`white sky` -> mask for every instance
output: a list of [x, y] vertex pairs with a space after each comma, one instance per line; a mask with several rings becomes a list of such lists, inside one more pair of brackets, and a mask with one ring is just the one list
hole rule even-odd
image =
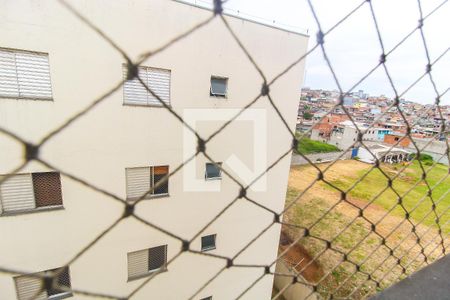
[[[368, 3], [365, 3], [359, 10], [325, 38], [325, 48], [343, 89], [348, 90], [363, 76], [378, 63], [381, 51]], [[318, 29], [306, 0], [228, 0], [224, 7], [254, 16], [309, 30], [310, 37], [309, 48], [316, 44], [316, 34]], [[418, 25], [419, 13], [418, 0], [372, 0], [372, 2], [386, 51], [387, 52]], [[449, 73], [450, 67], [450, 3], [446, 2], [439, 10], [426, 20], [423, 27], [431, 61], [448, 51], [434, 67], [432, 73], [439, 92], [443, 92], [450, 87]], [[387, 58], [387, 66], [398, 92], [400, 94], [424, 72], [427, 60], [420, 33], [418, 29], [413, 35]], [[363, 0], [312, 0], [324, 33]], [[319, 49], [307, 57], [305, 86], [313, 88], [335, 89], [336, 85]], [[393, 98], [394, 94], [382, 67], [381, 67], [355, 89], [362, 89], [372, 95], [385, 95]], [[436, 96], [428, 77], [424, 77], [417, 85], [404, 95], [404, 98], [422, 103], [432, 103]], [[444, 0], [421, 0], [424, 17]], [[450, 104], [450, 91], [442, 99], [441, 104]]]

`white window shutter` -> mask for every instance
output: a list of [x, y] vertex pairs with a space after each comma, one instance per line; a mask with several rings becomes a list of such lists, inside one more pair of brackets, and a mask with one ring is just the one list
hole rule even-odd
[[14, 175], [6, 179], [0, 186], [0, 199], [1, 207], [3, 212], [10, 212], [26, 210], [35, 209], [35, 203], [34, 192], [31, 174], [21, 174], [19, 175]]
[[150, 190], [150, 167], [140, 167], [136, 168], [126, 168], [127, 194], [127, 199], [131, 200], [140, 198]]
[[52, 93], [48, 55], [35, 53], [21, 52], [15, 52], [16, 60], [17, 76], [19, 87], [19, 97], [42, 99], [52, 99]]
[[[170, 77], [171, 73], [170, 70], [156, 69], [148, 68], [148, 85], [151, 90], [163, 101], [168, 105], [170, 104]], [[149, 104], [156, 105], [162, 105], [160, 101], [156, 97], [149, 93]]]
[[[146, 89], [137, 78], [133, 78], [135, 79], [125, 81], [123, 89], [124, 89], [124, 103], [126, 104], [143, 105], [147, 105], [148, 101], [148, 93]], [[138, 72], [139, 76], [145, 84], [147, 81], [147, 72], [145, 68], [139, 67]], [[127, 75], [127, 68], [124, 66], [123, 70], [124, 74], [125, 79]]]
[[148, 257], [149, 257], [147, 248], [144, 250], [137, 251], [129, 253], [128, 254], [127, 256], [128, 260], [128, 278], [133, 278], [147, 274], [149, 272], [148, 267]]
[[19, 300], [30, 300], [34, 299], [39, 300], [47, 300], [47, 293], [45, 289], [41, 291], [43, 282], [40, 278], [36, 277], [28, 276], [19, 276], [15, 278], [15, 282], [16, 286], [17, 296]]
[[10, 51], [0, 50], [0, 96], [5, 97], [19, 97], [19, 89], [17, 75], [16, 71], [15, 54]]

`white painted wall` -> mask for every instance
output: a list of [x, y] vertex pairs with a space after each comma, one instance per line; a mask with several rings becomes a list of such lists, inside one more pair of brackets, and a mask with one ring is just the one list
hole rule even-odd
[[[6, 0], [0, 2], [0, 47], [47, 52], [49, 56], [54, 102], [0, 99], [0, 126], [35, 144], [49, 132], [113, 87], [122, 79], [122, 64], [124, 60], [118, 52], [56, 1]], [[125, 199], [125, 167], [169, 164], [172, 170], [182, 163], [182, 125], [163, 108], [124, 106], [121, 88], [99, 105], [48, 142], [41, 150], [41, 157], [56, 167]], [[122, 214], [122, 204], [63, 176], [62, 181], [64, 210], [0, 217], [1, 254], [0, 266], [30, 272], [40, 271], [62, 266]], [[239, 108], [251, 101], [260, 92], [262, 79], [217, 17], [208, 25], [146, 61], [143, 65], [171, 69], [171, 101], [173, 109], [180, 114], [188, 108]], [[88, 0], [78, 0], [69, 2], [108, 35], [135, 60], [143, 52], [155, 49], [210, 16], [210, 12], [192, 6], [164, 0]], [[180, 251], [181, 242], [132, 219], [123, 221], [70, 266], [73, 288], [125, 297], [145, 279], [127, 282], [127, 253], [167, 243], [169, 260]], [[136, 213], [146, 220], [186, 239], [190, 239], [238, 194], [239, 188], [228, 177], [221, 180], [221, 192], [183, 192], [182, 172], [170, 178], [170, 197], [143, 201], [136, 209]], [[306, 52], [307, 37], [231, 17], [226, 17], [269, 80]], [[184, 253], [169, 266], [169, 270], [148, 283], [134, 298], [139, 299], [186, 299], [226, 264], [223, 260]], [[210, 253], [231, 257], [274, 220], [272, 214], [240, 199], [201, 235], [217, 233], [217, 249]], [[219, 162], [234, 153], [251, 167], [253, 131], [243, 122], [233, 124], [207, 146], [208, 153]], [[214, 300], [235, 298], [263, 273], [263, 268], [232, 268], [223, 273], [200, 293], [196, 300], [213, 294]], [[302, 83], [304, 62], [293, 68], [272, 86], [270, 92], [290, 127], [294, 128], [297, 112], [298, 93]], [[249, 192], [249, 197], [276, 211], [282, 211], [284, 202], [290, 158], [288, 155], [268, 175], [269, 189], [265, 192]], [[291, 146], [291, 138], [265, 98], [253, 106], [267, 110], [268, 163], [272, 163]], [[251, 264], [268, 264], [276, 258], [280, 226], [275, 225], [236, 259], [236, 263]], [[7, 174], [22, 162], [22, 148], [20, 144], [0, 134], [0, 174]], [[229, 76], [228, 100], [217, 100], [209, 97], [209, 81], [211, 75]], [[273, 277], [267, 276], [246, 294], [245, 299], [270, 299]], [[16, 299], [13, 275], [0, 273], [0, 299]], [[39, 163], [31, 162], [21, 172], [43, 171], [48, 169]], [[207, 124], [199, 128], [200, 135], [205, 136], [221, 124]], [[200, 168], [207, 160], [200, 156], [195, 162]], [[193, 241], [192, 248], [199, 250], [200, 239]], [[88, 298], [76, 294], [75, 299]]]
[[340, 133], [332, 132], [329, 143], [336, 146], [340, 149], [342, 150], [346, 150], [353, 145], [357, 139], [357, 131], [354, 127], [348, 126], [344, 126], [343, 129], [342, 133]]

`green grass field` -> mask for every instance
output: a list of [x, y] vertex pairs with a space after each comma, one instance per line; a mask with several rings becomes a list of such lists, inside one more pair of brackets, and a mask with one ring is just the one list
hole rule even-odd
[[[304, 238], [297, 242], [320, 264], [322, 272], [328, 275], [320, 281], [318, 290], [325, 299], [332, 293], [343, 298], [360, 299], [365, 298], [379, 290], [387, 287], [424, 266], [424, 260], [420, 251], [423, 246], [430, 263], [442, 255], [438, 230], [441, 229], [445, 239], [443, 243], [449, 247], [450, 221], [450, 194], [450, 180], [447, 176], [449, 172], [448, 166], [437, 164], [429, 171], [430, 166], [423, 166], [427, 172], [426, 178], [422, 179], [422, 169], [416, 160], [402, 171], [403, 165], [382, 164], [380, 169], [371, 170], [373, 166], [354, 160], [347, 160], [338, 162], [324, 173], [325, 180], [344, 191], [354, 186], [347, 195], [348, 202], [342, 201], [340, 192], [324, 182], [318, 182], [298, 199], [297, 196], [312, 182], [317, 179], [317, 170], [310, 166], [296, 166], [291, 168], [286, 199], [286, 206], [296, 201], [285, 213], [285, 222], [308, 228], [312, 236]], [[339, 253], [346, 253], [351, 261], [360, 264], [361, 270], [372, 274], [373, 278], [380, 282], [380, 287], [376, 287], [374, 282], [368, 281], [366, 275], [354, 271], [354, 267], [348, 263], [341, 264], [343, 256]], [[388, 185], [388, 180], [382, 171], [391, 178], [396, 177], [391, 186], [402, 198], [402, 204], [409, 214], [410, 221], [416, 226], [416, 234], [412, 230], [412, 226], [409, 221], [405, 221], [405, 211], [399, 204], [398, 195], [390, 188], [383, 192], [384, 188]], [[302, 231], [291, 226], [284, 226], [282, 230], [294, 240]], [[365, 217], [376, 225], [376, 234], [372, 231], [370, 223], [359, 216], [359, 208], [363, 209]], [[395, 256], [401, 258], [401, 264], [407, 269], [404, 274], [397, 260], [388, 253], [390, 248], [395, 249]], [[326, 250], [323, 241], [312, 237], [317, 236], [332, 242], [333, 249]], [[386, 239], [386, 246], [382, 246], [382, 237]], [[329, 164], [323, 164], [319, 166], [323, 170]], [[436, 221], [436, 212], [439, 216], [439, 227]], [[420, 238], [420, 245], [417, 245], [417, 233]], [[435, 212], [433, 211], [433, 200], [435, 204]], [[360, 183], [355, 183], [364, 176]]]
[[[450, 212], [444, 213], [447, 208], [450, 207], [450, 194], [448, 194], [450, 186], [450, 177], [445, 178], [449, 171], [447, 166], [438, 164], [431, 168], [431, 166], [423, 165], [424, 169], [428, 172], [425, 179], [422, 181], [422, 170], [418, 162], [414, 160], [393, 182], [392, 187], [381, 193], [383, 189], [388, 185], [388, 181], [385, 175], [378, 169], [371, 170], [368, 175], [350, 191], [349, 195], [364, 201], [368, 202], [380, 193], [376, 200], [373, 203], [382, 207], [387, 210], [395, 207], [391, 214], [399, 216], [405, 216], [405, 211], [401, 206], [397, 205], [398, 201], [398, 195], [402, 196], [402, 203], [414, 221], [422, 223], [429, 226], [437, 226], [435, 221], [436, 217], [432, 211], [433, 200], [436, 205], [436, 211], [438, 215], [444, 214], [440, 220], [441, 225], [450, 222]], [[345, 175], [330, 181], [339, 188], [346, 190], [354, 183], [357, 178], [362, 178], [369, 170], [360, 170], [354, 174]], [[382, 169], [388, 176], [393, 177], [401, 170], [402, 165], [385, 165]], [[450, 226], [444, 226], [443, 231], [450, 234]], [[430, 188], [432, 190], [431, 198], [427, 196]], [[327, 185], [323, 186], [327, 188], [331, 188]], [[395, 194], [394, 189], [399, 195]]]
[[336, 146], [325, 143], [319, 141], [315, 141], [308, 138], [303, 138], [299, 140], [299, 141], [297, 149], [298, 152], [305, 155], [309, 154], [318, 153], [322, 153], [335, 152], [340, 150], [336, 147]]

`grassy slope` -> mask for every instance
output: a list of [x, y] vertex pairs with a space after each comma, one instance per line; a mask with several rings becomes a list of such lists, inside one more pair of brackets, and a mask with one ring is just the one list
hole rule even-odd
[[339, 150], [336, 146], [325, 143], [319, 141], [315, 141], [308, 138], [303, 138], [299, 140], [299, 143], [297, 149], [299, 153], [306, 155], [306, 154], [321, 153], [325, 153], [339, 151]]
[[[418, 162], [414, 160], [414, 163], [407, 167], [393, 182], [393, 188], [403, 199], [403, 205], [411, 214], [411, 218], [417, 222], [422, 222], [428, 226], [432, 225], [436, 226], [434, 213], [428, 213], [432, 211], [432, 200], [427, 196], [428, 190], [428, 186], [433, 190], [431, 195], [436, 204], [436, 211], [438, 215], [443, 214], [440, 223], [444, 223], [450, 220], [450, 212], [444, 213], [446, 208], [450, 207], [450, 195], [443, 195], [448, 191], [450, 184], [450, 180], [447, 176], [446, 180], [441, 181], [448, 173], [448, 167], [440, 164], [438, 164], [429, 171], [425, 180], [421, 180], [422, 170]], [[405, 216], [405, 211], [398, 205], [396, 206], [398, 195], [390, 188], [383, 192], [381, 191], [387, 186], [388, 181], [385, 175], [378, 169], [374, 169], [359, 183], [353, 188], [349, 195], [367, 202], [374, 198], [381, 192], [381, 194], [373, 203], [382, 207], [387, 210], [395, 207], [392, 213], [399, 216]], [[354, 176], [343, 176], [330, 182], [342, 189], [348, 189], [355, 181]], [[392, 178], [401, 169], [401, 165], [385, 166], [382, 170]], [[361, 178], [369, 169], [356, 172], [356, 178]], [[450, 234], [450, 226], [446, 226], [443, 231]], [[426, 172], [431, 166], [423, 166]]]
[[[359, 210], [344, 202], [334, 206], [340, 199], [340, 193], [327, 184], [321, 182], [316, 184], [307, 192], [285, 214], [285, 222], [309, 228], [312, 234], [333, 241], [333, 247], [348, 254], [349, 259], [360, 264], [362, 270], [373, 273], [373, 277], [381, 282], [381, 287], [385, 288], [400, 278], [405, 277], [395, 259], [389, 256], [388, 248], [380, 247], [381, 238], [372, 232], [368, 223], [357, 216]], [[408, 223], [398, 226], [404, 218], [404, 210], [396, 204], [398, 196], [390, 189], [380, 194], [376, 201], [364, 210], [364, 215], [375, 223], [381, 219], [376, 231], [386, 237], [386, 244], [396, 249], [396, 255], [402, 258], [402, 263], [407, 269], [406, 274], [410, 274], [423, 264], [423, 258], [416, 255], [420, 249]], [[314, 238], [303, 238], [299, 242], [313, 256], [317, 255], [317, 259], [325, 272], [330, 271], [331, 275], [323, 279], [318, 289], [324, 297], [342, 284], [337, 294], [345, 298], [362, 282], [362, 287], [351, 298], [358, 299], [374, 293], [377, 288], [371, 283], [366, 283], [366, 277], [360, 273], [353, 274], [353, 267], [349, 264], [343, 264], [334, 269], [342, 259], [338, 252], [327, 250], [322, 254], [324, 243]], [[356, 185], [348, 195], [352, 202], [357, 203], [358, 207], [363, 207], [387, 185], [387, 180], [380, 170], [376, 169], [369, 171], [372, 166], [351, 160], [339, 162], [325, 173], [326, 180], [344, 190], [354, 185], [357, 180], [369, 172], [364, 179]], [[426, 252], [428, 256], [438, 257], [439, 253], [433, 251], [435, 243], [431, 239], [437, 236], [435, 220], [431, 201], [427, 196], [427, 185], [421, 178], [421, 168], [417, 161], [402, 171], [392, 186], [402, 195], [418, 182], [403, 200], [404, 205], [409, 212], [423, 196], [423, 201], [411, 214], [412, 221], [417, 224], [425, 217], [422, 223], [434, 229], [425, 235], [421, 244], [433, 242]], [[449, 168], [438, 164], [428, 173], [426, 181], [433, 189], [432, 197], [437, 203], [436, 208], [437, 214], [443, 214], [439, 223], [443, 224], [450, 220], [450, 212], [445, 210], [450, 204], [450, 195], [446, 195], [450, 185], [450, 179], [445, 178]], [[317, 171], [309, 166], [299, 166], [291, 169], [286, 204], [289, 205], [304, 188], [317, 177]], [[382, 170], [392, 178], [402, 166], [383, 165]], [[299, 236], [300, 232], [296, 232], [294, 228], [284, 227], [285, 231], [292, 236]], [[420, 225], [417, 232], [424, 233], [429, 227]], [[450, 233], [450, 223], [441, 229], [446, 233]], [[385, 214], [392, 208], [392, 212], [385, 218]]]

